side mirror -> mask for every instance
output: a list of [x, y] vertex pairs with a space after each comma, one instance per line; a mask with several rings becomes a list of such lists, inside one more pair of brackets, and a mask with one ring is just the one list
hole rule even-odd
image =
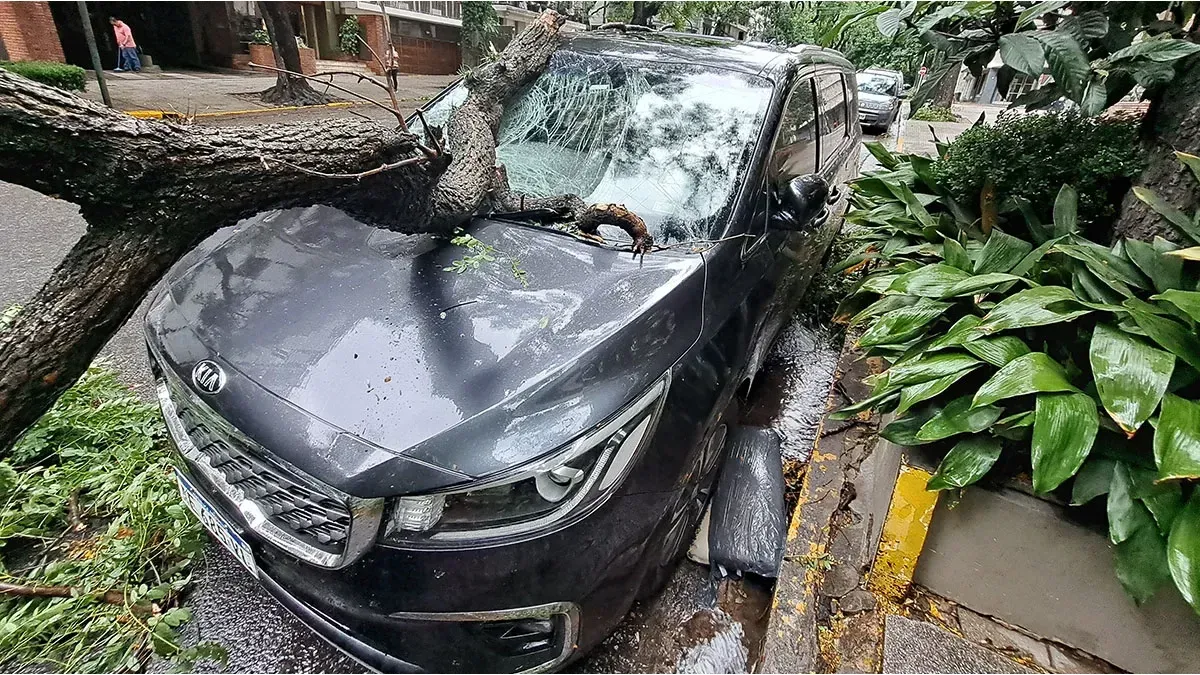
[[809, 229], [815, 225], [813, 221], [828, 215], [827, 201], [830, 193], [829, 186], [825, 179], [815, 173], [794, 178], [776, 192], [776, 208], [771, 214], [770, 225], [773, 229], [793, 231]]

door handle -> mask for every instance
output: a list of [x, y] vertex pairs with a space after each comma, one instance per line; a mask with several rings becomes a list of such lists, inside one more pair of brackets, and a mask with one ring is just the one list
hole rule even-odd
[[838, 186], [834, 186], [829, 192], [826, 199], [826, 204], [832, 204], [837, 202], [841, 198], [842, 194], [842, 190], [840, 185]]
[[829, 221], [831, 214], [831, 209], [827, 206], [822, 208], [813, 220], [810, 227], [815, 228], [819, 228], [825, 225]]

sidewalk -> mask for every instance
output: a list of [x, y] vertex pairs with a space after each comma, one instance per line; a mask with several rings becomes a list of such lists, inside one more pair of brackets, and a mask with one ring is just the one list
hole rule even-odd
[[[276, 76], [272, 74], [247, 72], [237, 74], [187, 70], [156, 73], [116, 73], [105, 71], [106, 82], [115, 108], [126, 111], [162, 111], [187, 115], [244, 115], [253, 116], [257, 113], [283, 113], [280, 109], [261, 103], [256, 94], [272, 85]], [[456, 79], [457, 75], [405, 75], [400, 78], [398, 95], [404, 108], [413, 109], [436, 94]], [[335, 75], [333, 82], [354, 92], [379, 100], [386, 100], [385, 91], [349, 75]], [[102, 99], [93, 75], [83, 96], [99, 103]], [[328, 92], [342, 101], [358, 101], [353, 97], [329, 87]], [[365, 107], [365, 104], [356, 103], [356, 107]], [[314, 84], [319, 91], [324, 88]]]
[[985, 123], [992, 123], [1007, 108], [1007, 104], [999, 104], [955, 103], [951, 108], [961, 119], [957, 122], [929, 122], [909, 119], [903, 123], [901, 137], [897, 143], [897, 151], [924, 155], [935, 157], [934, 133], [942, 142], [948, 142], [961, 133], [975, 124], [981, 114], [985, 116]]

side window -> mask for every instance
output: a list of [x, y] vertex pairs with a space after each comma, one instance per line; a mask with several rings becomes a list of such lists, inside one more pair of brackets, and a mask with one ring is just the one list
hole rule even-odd
[[820, 145], [821, 165], [824, 166], [829, 159], [837, 150], [849, 133], [847, 117], [849, 108], [842, 76], [838, 74], [827, 74], [816, 77], [820, 124]]
[[817, 108], [814, 97], [812, 80], [804, 80], [794, 87], [784, 110], [770, 160], [769, 177], [772, 185], [778, 187], [798, 176], [817, 172], [817, 147], [818, 143]]

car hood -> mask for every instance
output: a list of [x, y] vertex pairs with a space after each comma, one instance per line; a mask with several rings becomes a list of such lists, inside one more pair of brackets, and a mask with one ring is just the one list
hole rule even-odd
[[[426, 235], [403, 235], [364, 225], [339, 210], [320, 206], [264, 213], [186, 257], [167, 280], [176, 320], [160, 315], [159, 323], [185, 325], [204, 348], [178, 360], [179, 373], [186, 374], [196, 356], [213, 358], [255, 386], [231, 387], [205, 401], [282, 458], [350, 493], [366, 496], [422, 487], [396, 477], [403, 467], [389, 460], [397, 457], [444, 470], [460, 479], [484, 476], [541, 457], [603, 420], [663, 375], [699, 336], [704, 278], [702, 256], [667, 253], [637, 259], [548, 230], [479, 220], [469, 232], [493, 250], [473, 270], [470, 249]], [[268, 429], [273, 421], [245, 413], [256, 407], [255, 396], [279, 398], [334, 434], [301, 433], [323, 440], [283, 442]], [[335, 447], [345, 434], [360, 442], [344, 453]], [[463, 260], [466, 272], [446, 270]]]
[[895, 97], [879, 94], [858, 91], [858, 98], [860, 102], [869, 102], [890, 105], [893, 101]]

